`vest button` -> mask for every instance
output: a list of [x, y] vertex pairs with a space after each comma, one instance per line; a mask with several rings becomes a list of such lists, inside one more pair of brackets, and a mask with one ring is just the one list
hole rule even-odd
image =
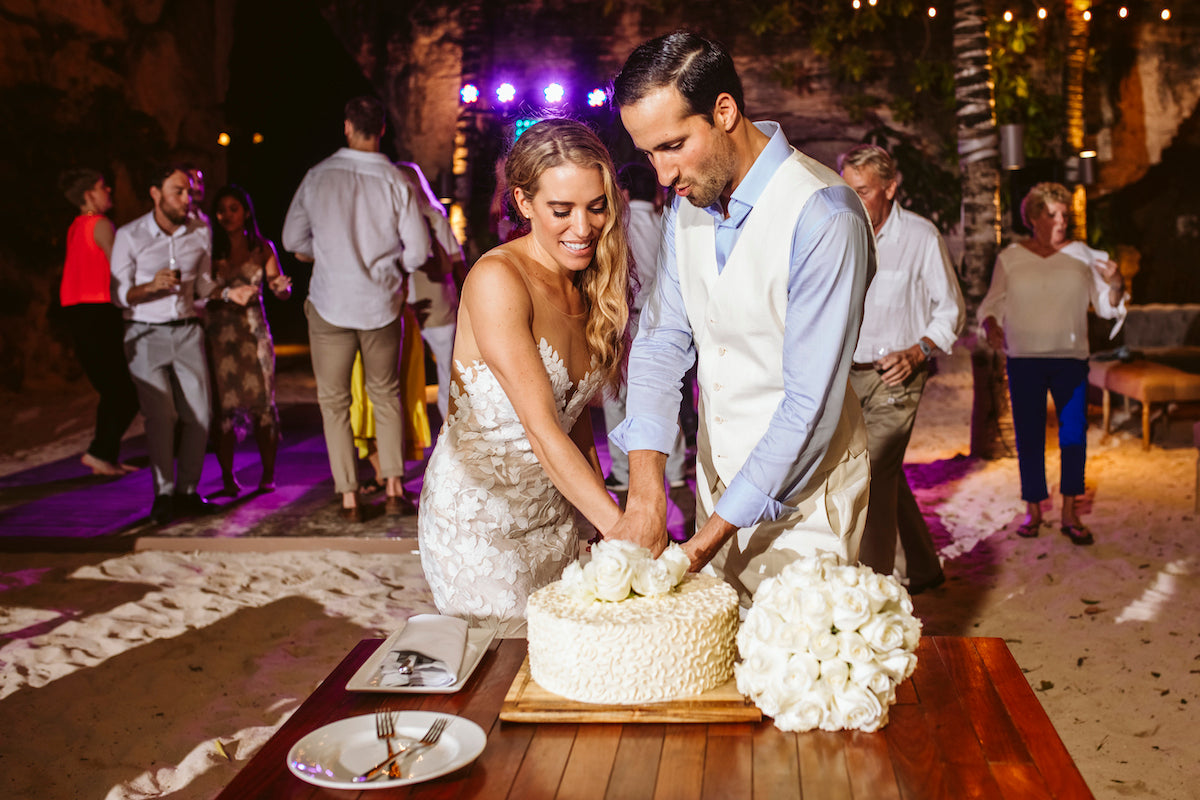
[[717, 424], [721, 424], [725, 421], [723, 417], [719, 416], [715, 416], [713, 421], [717, 423]]
[[722, 356], [726, 354], [727, 352], [727, 348], [721, 345], [718, 349], [718, 354]]
[[723, 387], [723, 385], [719, 383], [718, 383], [714, 385], [714, 391], [720, 391]]

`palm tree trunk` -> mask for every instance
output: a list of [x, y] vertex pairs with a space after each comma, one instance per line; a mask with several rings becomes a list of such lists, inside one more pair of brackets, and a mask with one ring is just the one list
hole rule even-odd
[[[998, 135], [994, 117], [986, 20], [982, 0], [956, 0], [954, 34], [957, 123], [963, 202], [964, 252], [961, 276], [970, 319], [974, 321], [978, 305], [986, 293], [1000, 240], [1000, 184]], [[984, 458], [994, 458], [1013, 454], [1011, 416], [1003, 366], [1003, 354], [991, 350], [982, 340], [971, 349], [975, 389], [971, 428], [971, 455]]]
[[[1065, 84], [1067, 137], [1070, 157], [1076, 157], [1083, 150], [1085, 128], [1084, 79], [1088, 48], [1088, 23], [1084, 18], [1084, 13], [1091, 6], [1091, 0], [1068, 0], [1065, 11], [1068, 37]], [[1087, 241], [1086, 200], [1086, 187], [1081, 184], [1073, 187], [1072, 213], [1074, 224], [1073, 238], [1083, 241]]]

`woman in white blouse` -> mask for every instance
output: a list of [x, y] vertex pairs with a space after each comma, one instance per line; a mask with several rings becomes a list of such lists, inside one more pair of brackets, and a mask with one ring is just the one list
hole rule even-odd
[[977, 314], [990, 347], [1005, 350], [1023, 500], [1027, 503], [1027, 515], [1017, 534], [1027, 538], [1036, 537], [1042, 524], [1041, 502], [1049, 497], [1045, 476], [1046, 392], [1051, 393], [1058, 417], [1061, 458], [1060, 491], [1062, 495], [1061, 531], [1075, 545], [1091, 545], [1095, 539], [1077, 515], [1076, 498], [1083, 494], [1086, 451], [1086, 395], [1088, 368], [1087, 310], [1090, 304], [1102, 319], [1124, 318], [1124, 285], [1116, 264], [1103, 252], [1067, 238], [1071, 195], [1063, 185], [1048, 182], [1035, 185], [1021, 203], [1021, 216], [1033, 233], [1032, 238], [1007, 247], [998, 256], [989, 290]]

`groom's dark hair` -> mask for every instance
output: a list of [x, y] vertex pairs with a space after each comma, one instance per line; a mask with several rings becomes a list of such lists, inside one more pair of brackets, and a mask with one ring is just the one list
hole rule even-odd
[[704, 117], [711, 126], [716, 99], [722, 92], [733, 96], [740, 114], [745, 114], [743, 88], [731, 56], [721, 44], [691, 32], [681, 30], [644, 42], [633, 51], [613, 83], [614, 98], [619, 106], [634, 104], [660, 87], [673, 86], [683, 96], [692, 114]]

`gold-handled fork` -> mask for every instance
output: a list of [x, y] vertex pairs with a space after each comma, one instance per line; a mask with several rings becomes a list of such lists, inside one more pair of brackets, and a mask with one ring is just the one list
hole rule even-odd
[[[435, 720], [420, 740], [400, 747], [398, 751], [393, 749], [390, 737], [395, 736], [394, 718], [390, 712], [376, 712], [376, 735], [382, 740], [388, 741], [388, 757], [355, 779], [355, 783], [372, 780], [384, 774], [391, 774], [398, 760], [417, 751], [422, 751], [437, 743], [447, 724], [447, 718], [440, 717]], [[381, 717], [386, 717], [386, 721], [380, 722]], [[392, 777], [400, 777], [393, 774]]]
[[388, 760], [394, 758], [396, 754], [393, 746], [392, 739], [395, 736], [394, 717], [391, 711], [380, 710], [375, 711], [375, 732], [378, 739], [385, 742], [387, 748]]
[[389, 776], [395, 778], [403, 778], [406, 771], [401, 764], [406, 763], [411, 764], [413, 758], [437, 744], [448, 723], [448, 717], [439, 717], [417, 743], [405, 749], [391, 764], [389, 768]]

